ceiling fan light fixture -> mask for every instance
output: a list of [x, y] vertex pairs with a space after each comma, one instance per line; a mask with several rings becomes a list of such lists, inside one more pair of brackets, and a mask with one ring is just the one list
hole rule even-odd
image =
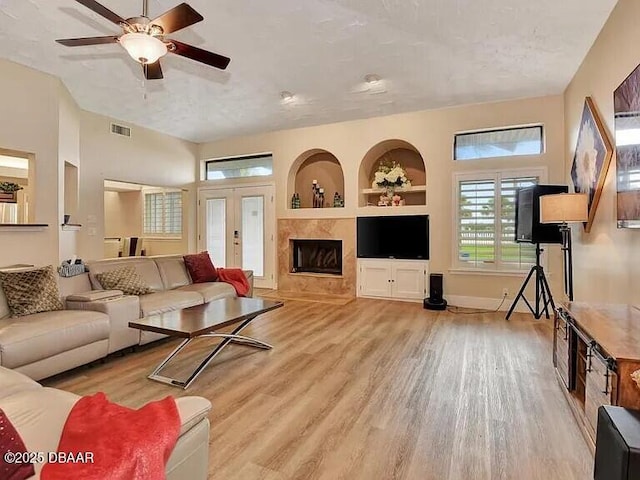
[[119, 41], [122, 46], [134, 60], [142, 64], [152, 64], [156, 62], [162, 57], [167, 54], [168, 49], [166, 44], [156, 37], [145, 33], [126, 33], [120, 37]]

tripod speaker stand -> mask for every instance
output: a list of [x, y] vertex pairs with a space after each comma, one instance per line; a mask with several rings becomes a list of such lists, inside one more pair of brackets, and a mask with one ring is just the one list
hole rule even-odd
[[[519, 300], [522, 299], [537, 320], [545, 313], [547, 319], [550, 319], [549, 310], [549, 303], [554, 311], [555, 306], [549, 285], [546, 278], [543, 267], [540, 264], [540, 258], [543, 250], [540, 246], [540, 243], [536, 243], [536, 264], [532, 266], [523, 284], [513, 302], [506, 316], [507, 321], [513, 312]], [[525, 296], [525, 291], [529, 282], [535, 275], [535, 309]]]

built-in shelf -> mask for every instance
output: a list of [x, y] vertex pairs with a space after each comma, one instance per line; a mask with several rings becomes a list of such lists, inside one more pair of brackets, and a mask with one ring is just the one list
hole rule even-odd
[[[426, 185], [412, 185], [411, 187], [405, 188], [399, 188], [394, 191], [399, 194], [417, 192], [426, 192]], [[379, 195], [386, 192], [381, 188], [372, 189], [374, 188], [366, 188], [361, 190], [361, 193], [367, 195], [371, 194], [375, 194]]]
[[62, 224], [61, 227], [63, 231], [78, 231], [81, 229], [82, 225], [80, 224]]
[[0, 224], [0, 231], [41, 231], [49, 227], [49, 224]]
[[374, 198], [384, 193], [384, 189], [372, 188], [373, 181], [380, 165], [396, 163], [402, 166], [412, 184], [409, 188], [396, 190], [399, 195], [403, 197], [408, 207], [424, 206], [426, 202], [426, 168], [424, 160], [420, 153], [414, 146], [403, 140], [395, 139], [390, 139], [381, 142], [372, 147], [363, 158], [360, 164], [358, 176], [359, 193], [358, 203], [359, 207], [364, 208], [369, 204], [377, 204], [378, 199]]
[[300, 200], [300, 207], [304, 209], [317, 210], [313, 208], [314, 198], [312, 187], [313, 180], [317, 180], [317, 185], [324, 189], [324, 202], [327, 208], [344, 208], [342, 207], [333, 207], [335, 193], [338, 193], [344, 200], [345, 192], [345, 185], [343, 169], [338, 159], [330, 152], [320, 149], [313, 149], [305, 152], [299, 156], [293, 164], [289, 173], [289, 189], [287, 199], [290, 208], [293, 194], [297, 193]]
[[426, 205], [407, 205], [403, 206], [371, 206], [359, 207], [357, 210], [357, 216], [382, 216], [405, 215], [423, 215], [428, 214]]
[[335, 208], [331, 207], [332, 208], [316, 208], [286, 209], [285, 213], [278, 218], [312, 219], [322, 218], [324, 219], [337, 218], [352, 218], [354, 214], [347, 214], [345, 208], [339, 207]]

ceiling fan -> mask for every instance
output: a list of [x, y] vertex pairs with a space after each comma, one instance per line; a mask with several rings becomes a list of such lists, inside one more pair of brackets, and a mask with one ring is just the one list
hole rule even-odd
[[123, 33], [119, 35], [55, 40], [60, 44], [70, 47], [104, 44], [119, 43], [131, 57], [142, 65], [145, 77], [149, 80], [163, 78], [160, 58], [170, 52], [223, 70], [229, 65], [230, 58], [189, 45], [172, 39], [165, 38], [166, 35], [177, 31], [199, 22], [204, 19], [199, 13], [186, 3], [181, 4], [152, 20], [148, 19], [148, 0], [143, 0], [143, 12], [141, 16], [124, 19], [118, 15], [94, 0], [75, 0], [79, 3], [122, 28]]

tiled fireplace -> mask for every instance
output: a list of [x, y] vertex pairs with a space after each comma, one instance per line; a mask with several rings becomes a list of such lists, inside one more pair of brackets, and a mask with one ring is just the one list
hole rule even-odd
[[319, 293], [337, 295], [356, 296], [355, 219], [279, 219], [278, 224], [278, 289], [287, 292]]

